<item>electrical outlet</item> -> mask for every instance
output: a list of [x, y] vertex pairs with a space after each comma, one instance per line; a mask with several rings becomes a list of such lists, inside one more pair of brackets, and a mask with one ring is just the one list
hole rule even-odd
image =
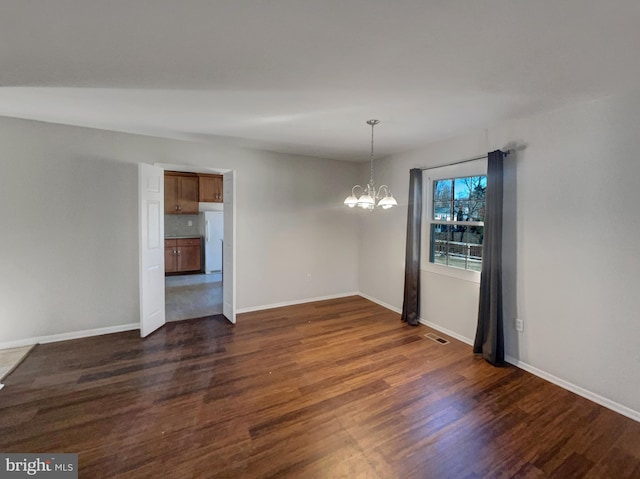
[[189, 227], [193, 226], [193, 224], [192, 220], [188, 220], [188, 225]]
[[311, 273], [308, 273], [307, 276], [307, 281], [311, 281]]
[[515, 321], [515, 329], [520, 332], [523, 332], [524, 328], [524, 321], [521, 319], [516, 318]]

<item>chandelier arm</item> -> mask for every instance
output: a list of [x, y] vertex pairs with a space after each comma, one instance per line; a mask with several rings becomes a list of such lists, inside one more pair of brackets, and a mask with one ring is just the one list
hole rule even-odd
[[355, 188], [360, 188], [361, 192], [364, 192], [364, 188], [362, 186], [358, 185], [354, 185], [352, 189], [352, 196], [356, 196], [355, 190], [357, 189]]
[[383, 190], [385, 190], [386, 194], [384, 195], [385, 197], [390, 195], [390, 190], [388, 186], [386, 185], [381, 185], [378, 190], [378, 197], [383, 197], [382, 194]]

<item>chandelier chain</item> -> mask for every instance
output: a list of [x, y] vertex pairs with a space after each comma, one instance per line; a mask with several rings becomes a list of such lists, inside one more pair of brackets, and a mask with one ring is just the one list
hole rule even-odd
[[371, 126], [371, 139], [370, 162], [370, 184], [373, 188], [374, 181], [373, 180], [373, 169], [374, 147], [374, 126], [381, 122], [376, 119], [372, 119], [365, 122]]
[[370, 162], [370, 182], [373, 187], [373, 166], [374, 144], [374, 131], [375, 121], [371, 121], [371, 141]]

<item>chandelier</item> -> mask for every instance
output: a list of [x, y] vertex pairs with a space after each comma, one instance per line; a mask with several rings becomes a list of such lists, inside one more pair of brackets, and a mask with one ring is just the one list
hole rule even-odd
[[[379, 120], [372, 119], [365, 122], [371, 126], [371, 142], [370, 165], [370, 178], [369, 182], [365, 188], [359, 185], [353, 186], [351, 194], [345, 199], [344, 204], [351, 208], [358, 206], [364, 209], [371, 210], [377, 207], [384, 209], [388, 209], [397, 206], [397, 202], [391, 193], [388, 185], [381, 185], [376, 191], [373, 175], [374, 134], [374, 129], [375, 125], [380, 124]], [[360, 197], [357, 196], [357, 189], [359, 189]]]

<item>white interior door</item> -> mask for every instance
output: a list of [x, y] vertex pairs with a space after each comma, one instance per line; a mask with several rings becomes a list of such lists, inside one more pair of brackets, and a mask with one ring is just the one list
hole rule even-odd
[[140, 163], [139, 168], [139, 234], [140, 248], [139, 252], [140, 326], [141, 336], [145, 337], [165, 324], [164, 244], [164, 170], [158, 167]]
[[223, 175], [224, 230], [223, 235], [223, 315], [232, 323], [236, 324], [236, 311], [235, 282], [236, 278], [235, 265], [235, 251], [234, 246], [236, 230], [235, 211], [235, 172], [231, 171]]

